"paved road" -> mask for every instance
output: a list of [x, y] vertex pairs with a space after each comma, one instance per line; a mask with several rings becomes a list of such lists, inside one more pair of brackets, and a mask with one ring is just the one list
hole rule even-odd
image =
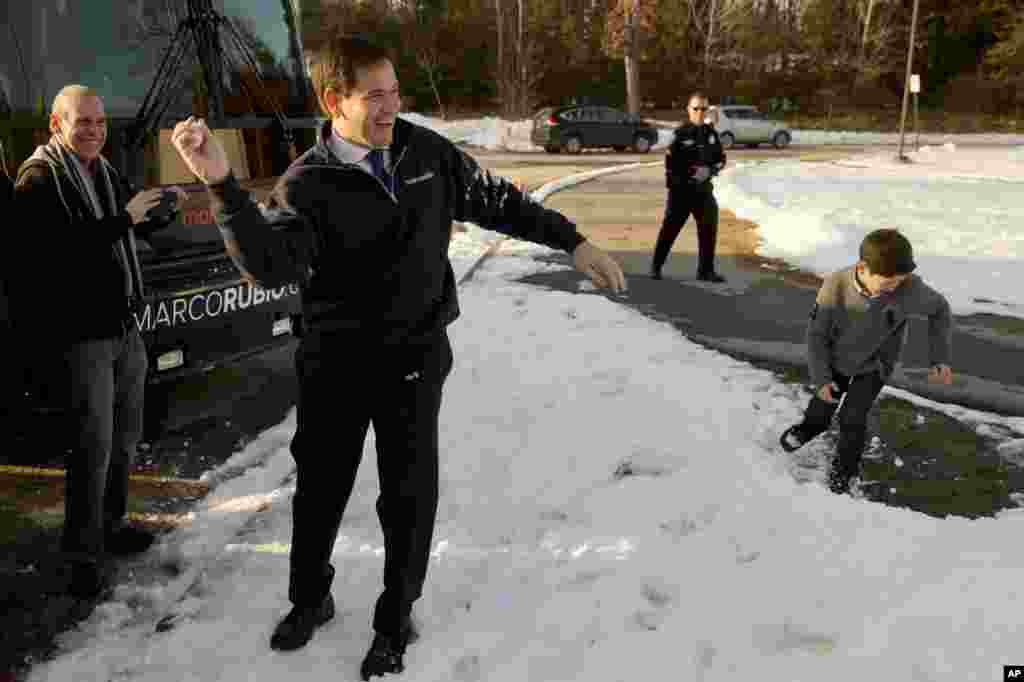
[[[548, 204], [576, 218], [582, 230], [618, 224], [623, 231], [620, 248], [611, 248], [628, 275], [631, 290], [621, 301], [658, 318], [670, 321], [687, 335], [706, 344], [745, 357], [803, 366], [803, 334], [816, 289], [808, 276], [795, 276], [781, 264], [739, 256], [719, 256], [719, 269], [730, 281], [722, 287], [696, 282], [695, 229], [689, 222], [665, 268], [666, 280], [654, 281], [647, 276], [650, 263], [650, 246], [659, 226], [665, 189], [659, 172], [643, 170], [627, 174], [603, 177], [553, 196]], [[927, 364], [926, 327], [924, 320], [912, 320], [908, 344], [904, 357], [904, 370], [894, 377], [894, 385], [933, 399], [1001, 413], [1024, 417], [1024, 336], [996, 331], [1013, 325], [1024, 331], [1024, 324], [1015, 319], [978, 315], [958, 318], [954, 341], [954, 365], [960, 375], [952, 387], [934, 386], [924, 381]], [[581, 277], [573, 272], [529, 276], [525, 281], [564, 290], [575, 290]]]

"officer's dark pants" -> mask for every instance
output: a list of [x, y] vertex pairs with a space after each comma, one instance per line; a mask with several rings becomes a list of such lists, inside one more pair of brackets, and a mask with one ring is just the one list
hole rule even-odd
[[659, 270], [663, 267], [675, 240], [692, 213], [697, 224], [698, 236], [698, 274], [708, 274], [714, 272], [714, 262], [719, 216], [719, 207], [711, 189], [692, 189], [685, 187], [674, 187], [668, 190], [668, 198], [663, 223], [658, 236], [653, 258], [653, 268]]
[[850, 475], [855, 475], [858, 470], [866, 440], [868, 412], [884, 386], [884, 382], [879, 372], [872, 373], [857, 376], [852, 379], [836, 374], [833, 379], [840, 391], [833, 391], [833, 398], [845, 397], [840, 408], [839, 403], [831, 403], [821, 400], [816, 394], [810, 401], [800, 428], [807, 440], [816, 437], [828, 429], [834, 414], [839, 409], [840, 434], [837, 452], [837, 461], [841, 470]]
[[117, 526], [126, 514], [128, 481], [142, 432], [145, 383], [148, 362], [143, 342], [134, 324], [129, 322], [125, 333], [118, 337], [77, 343], [64, 350], [66, 376], [69, 382], [70, 414], [77, 436], [66, 462], [65, 522], [61, 547], [71, 560], [99, 560], [103, 557], [105, 532]]
[[291, 448], [297, 467], [297, 485], [293, 503], [293, 534], [290, 561], [289, 599], [296, 605], [316, 605], [328, 594], [334, 572], [330, 559], [342, 517], [353, 487], [370, 422], [374, 425], [380, 484], [377, 512], [383, 530], [385, 547], [384, 590], [377, 602], [372, 626], [378, 632], [396, 633], [406, 624], [413, 602], [420, 597], [427, 570], [438, 498], [438, 420], [444, 382], [453, 364], [452, 350], [446, 334], [425, 347], [388, 354], [381, 352], [358, 357], [315, 334], [304, 337], [295, 357], [299, 381], [298, 426]]

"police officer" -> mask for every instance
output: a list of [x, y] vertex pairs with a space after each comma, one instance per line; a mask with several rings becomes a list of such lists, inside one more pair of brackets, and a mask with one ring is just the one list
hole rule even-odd
[[716, 283], [723, 283], [726, 279], [714, 271], [714, 257], [717, 235], [719, 211], [713, 192], [712, 178], [725, 166], [726, 158], [714, 128], [705, 122], [705, 115], [708, 109], [708, 99], [699, 92], [691, 96], [688, 106], [688, 121], [676, 130], [674, 138], [666, 156], [666, 184], [669, 191], [665, 214], [654, 252], [650, 275], [655, 279], [661, 279], [661, 271], [676, 238], [691, 214], [697, 222], [698, 234], [698, 280]]

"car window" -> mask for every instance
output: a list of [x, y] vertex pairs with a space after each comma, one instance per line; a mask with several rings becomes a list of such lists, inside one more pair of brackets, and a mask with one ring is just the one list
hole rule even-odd
[[562, 112], [559, 116], [562, 120], [569, 121], [576, 121], [580, 119], [580, 109], [576, 108], [574, 109], [570, 109]]

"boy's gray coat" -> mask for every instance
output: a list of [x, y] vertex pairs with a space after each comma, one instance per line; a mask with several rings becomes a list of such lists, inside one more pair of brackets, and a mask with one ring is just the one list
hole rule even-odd
[[812, 385], [820, 386], [831, 381], [834, 373], [850, 377], [878, 370], [886, 382], [897, 366], [905, 340], [908, 316], [922, 316], [928, 318], [930, 363], [951, 365], [952, 345], [952, 317], [947, 299], [913, 274], [893, 294], [871, 298], [862, 293], [855, 277], [855, 265], [827, 276], [819, 291], [807, 330], [808, 361]]

